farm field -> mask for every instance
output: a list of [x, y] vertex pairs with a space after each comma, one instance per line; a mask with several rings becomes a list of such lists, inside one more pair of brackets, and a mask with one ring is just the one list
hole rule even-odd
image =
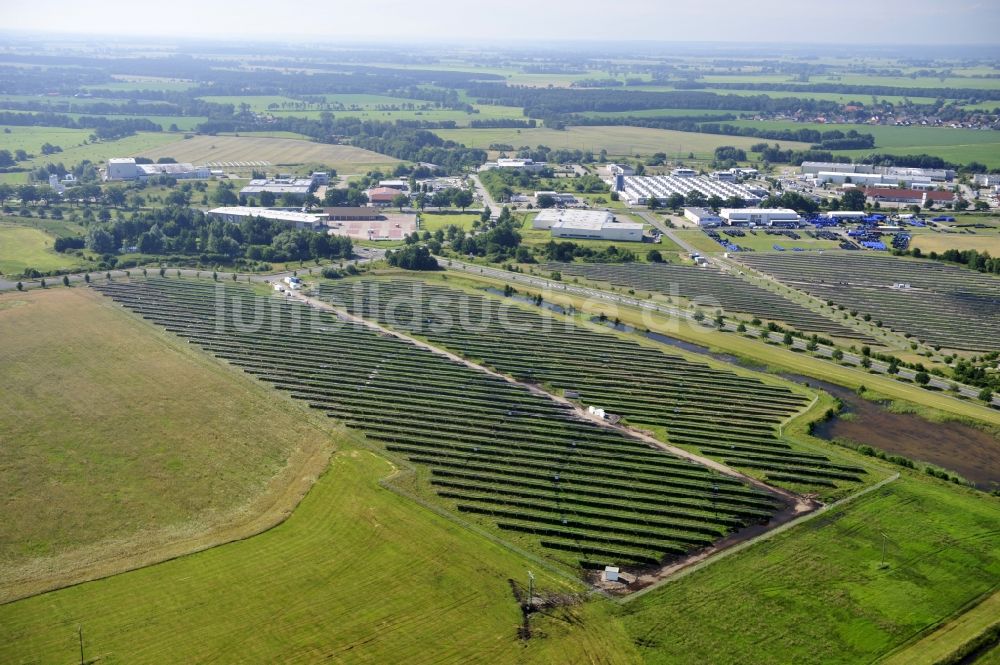
[[81, 86], [86, 89], [96, 91], [104, 90], [123, 91], [153, 90], [166, 91], [184, 91], [195, 87], [199, 85], [193, 81], [170, 79], [155, 77], [118, 77], [122, 79], [115, 82]]
[[854, 157], [864, 156], [876, 151], [894, 154], [913, 154], [926, 153], [936, 155], [948, 160], [962, 163], [975, 160], [992, 167], [1000, 167], [1000, 132], [987, 130], [957, 129], [942, 127], [907, 127], [852, 125], [831, 125], [782, 121], [764, 121], [742, 120], [729, 123], [736, 126], [766, 129], [811, 129], [822, 131], [855, 129], [861, 133], [870, 133], [875, 137], [876, 149], [847, 150], [835, 151], [833, 153]]
[[[9, 126], [11, 134], [0, 134], [2, 141], [13, 140], [23, 142], [29, 146], [24, 149], [36, 156], [32, 159], [19, 163], [19, 167], [33, 169], [51, 162], [71, 165], [86, 160], [96, 163], [103, 162], [112, 157], [127, 156], [144, 151], [153, 151], [157, 147], [177, 140], [177, 135], [166, 132], [143, 132], [116, 140], [82, 144], [92, 132], [88, 130], [65, 130], [61, 128]], [[42, 155], [39, 148], [46, 142], [61, 146], [64, 151], [51, 155]], [[74, 138], [78, 139], [76, 143], [69, 143]]]
[[[527, 129], [469, 129], [435, 130], [436, 134], [447, 140], [452, 140], [470, 147], [486, 149], [491, 143], [509, 144], [515, 147], [545, 145], [555, 149], [562, 148], [590, 151], [596, 154], [605, 149], [613, 156], [649, 155], [658, 152], [687, 157], [692, 152], [699, 158], [711, 158], [717, 146], [728, 145], [747, 149], [760, 140], [751, 138], [715, 135], [625, 126], [577, 126], [559, 130], [545, 128]], [[807, 144], [792, 142], [782, 142], [782, 148], [806, 148]]]
[[548, 269], [560, 271], [564, 275], [572, 275], [598, 282], [608, 283], [685, 299], [696, 303], [709, 314], [718, 306], [730, 313], [740, 312], [758, 318], [785, 323], [803, 332], [812, 332], [849, 339], [865, 339], [863, 334], [770, 291], [716, 269], [690, 266], [589, 264], [583, 263], [551, 263], [544, 266]]
[[[568, 320], [549, 317], [505, 301], [430, 283], [397, 280], [321, 285], [321, 298], [344, 306], [351, 313], [416, 334], [465, 357], [477, 359], [508, 376], [552, 387], [556, 392], [571, 391], [582, 404], [597, 405], [634, 422], [664, 428], [670, 443], [690, 446], [733, 467], [752, 470], [773, 483], [790, 483], [822, 490], [860, 481], [865, 471], [855, 466], [845, 465], [823, 455], [806, 452], [776, 437], [777, 424], [798, 414], [808, 403], [808, 396], [781, 385], [766, 384], [752, 377], [713, 367], [602, 332], [586, 329]], [[435, 312], [420, 320], [414, 312]], [[462, 314], [473, 321], [456, 325]]]
[[630, 117], [653, 118], [666, 117], [711, 116], [740, 115], [743, 111], [732, 111], [713, 109], [682, 109], [664, 108], [662, 109], [649, 109], [626, 111], [614, 111], [608, 112], [594, 111], [578, 114], [584, 117], [591, 118], [607, 118]]
[[0, 274], [7, 275], [21, 274], [26, 268], [33, 268], [40, 271], [48, 271], [66, 268], [74, 268], [81, 265], [81, 261], [77, 257], [59, 254], [52, 249], [54, 238], [41, 230], [18, 225], [11, 225], [5, 222], [0, 222]]
[[[963, 268], [930, 261], [911, 260], [888, 257], [827, 252], [823, 254], [737, 254], [740, 261], [789, 285], [881, 320], [892, 330], [911, 333], [924, 342], [955, 349], [989, 351], [999, 348], [994, 331], [1000, 329], [1000, 307], [996, 304], [1000, 291], [1000, 279]], [[910, 283], [910, 289], [892, 289], [895, 283]]]
[[137, 151], [134, 155], [155, 159], [162, 156], [170, 156], [178, 161], [202, 164], [219, 162], [268, 161], [275, 165], [291, 165], [309, 163], [321, 163], [341, 171], [365, 170], [376, 167], [392, 165], [399, 161], [394, 158], [351, 146], [326, 144], [290, 139], [225, 136], [196, 136], [190, 139], [177, 140], [155, 148]]
[[[301, 303], [255, 297], [243, 286], [229, 286], [218, 293], [210, 283], [155, 279], [147, 281], [101, 285], [99, 289], [130, 309], [346, 425], [380, 441], [388, 452], [407, 460], [418, 468], [414, 490], [433, 498], [480, 525], [504, 533], [504, 538], [561, 564], [573, 572], [614, 563], [643, 569], [708, 545], [732, 530], [769, 520], [781, 502], [771, 492], [649, 446], [644, 441], [578, 417], [566, 405], [413, 344], [312, 309]], [[262, 327], [250, 330], [233, 318], [250, 305]], [[783, 399], [801, 405], [802, 396]]]
[[[0, 513], [0, 600], [157, 560], [212, 544], [217, 536], [248, 534], [295, 504], [294, 489], [302, 482], [294, 474], [319, 473], [335, 435], [262, 388], [116, 307], [86, 287], [0, 295], [0, 376], [0, 421], [8, 443], [0, 449]], [[318, 456], [318, 469], [305, 464]]]
[[527, 662], [582, 661], [593, 657], [609, 663], [636, 662], [635, 650], [620, 624], [609, 619], [607, 600], [570, 608], [531, 622], [547, 636], [524, 643], [515, 636], [521, 615], [506, 579], [524, 579], [527, 566], [535, 569], [540, 590], [573, 592], [578, 587], [377, 484], [395, 472], [393, 465], [365, 450], [344, 449], [334, 455], [329, 468], [286, 522], [258, 536], [132, 572], [0, 606], [0, 660], [7, 662], [57, 662], [71, 660], [78, 652], [76, 625], [83, 625], [86, 656], [108, 662], [150, 663], [231, 660], [265, 662], [326, 659], [371, 662]]
[[[996, 528], [1000, 499], [903, 470], [901, 479], [808, 523], [625, 603], [621, 617], [647, 664], [764, 662], [818, 664], [871, 662], [993, 588], [1000, 573], [1000, 533]], [[886, 534], [886, 568], [880, 568], [882, 532]]]
[[[924, 638], [885, 659], [885, 665], [931, 665], [951, 655], [956, 649], [973, 640], [998, 621], [1000, 614], [1000, 591], [990, 596], [974, 607], [939, 626]], [[983, 662], [977, 659], [976, 663]]]
[[977, 229], [975, 234], [961, 233], [912, 233], [910, 246], [918, 248], [926, 254], [933, 250], [939, 253], [949, 249], [964, 250], [976, 250], [980, 252], [989, 252], [991, 256], [1000, 256], [1000, 235], [995, 231], [988, 231]]
[[42, 144], [49, 143], [66, 149], [82, 144], [94, 132], [84, 129], [73, 129], [54, 127], [45, 127], [6, 125], [0, 127], [0, 146], [12, 152], [22, 149], [31, 154], [38, 156], [45, 157], [50, 161], [57, 161], [61, 159], [63, 153], [57, 153], [46, 157], [41, 155], [40, 151]]
[[[357, 117], [369, 120], [393, 121], [399, 119], [437, 121], [454, 121], [460, 126], [466, 126], [473, 120], [511, 119], [524, 120], [523, 110], [518, 107], [491, 105], [475, 105], [477, 113], [435, 107], [434, 103], [422, 100], [384, 95], [357, 94], [329, 94], [324, 96], [327, 104], [344, 105], [342, 109], [331, 109], [327, 111], [338, 117]], [[200, 98], [212, 103], [231, 104], [238, 108], [242, 103], [249, 104], [252, 111], [259, 113], [270, 113], [278, 117], [301, 117], [317, 119], [327, 109], [288, 97], [287, 96], [208, 96]], [[273, 104], [278, 104], [277, 108], [268, 108]]]

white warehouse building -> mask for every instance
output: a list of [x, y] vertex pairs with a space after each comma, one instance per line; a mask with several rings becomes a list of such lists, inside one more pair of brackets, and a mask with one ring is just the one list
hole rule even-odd
[[546, 209], [539, 212], [533, 220], [533, 229], [549, 229], [553, 238], [595, 239], [634, 242], [641, 242], [643, 237], [643, 224], [631, 222], [618, 222], [611, 212], [602, 211]]
[[143, 181], [155, 176], [166, 175], [178, 179], [207, 179], [211, 177], [211, 170], [206, 167], [196, 167], [189, 163], [138, 164], [134, 158], [109, 158], [105, 179], [111, 181], [127, 181], [138, 180]]
[[776, 226], [798, 225], [802, 222], [800, 216], [793, 210], [785, 208], [772, 209], [764, 208], [743, 208], [739, 209], [720, 209], [720, 215], [730, 226]]
[[262, 208], [262, 207], [233, 206], [216, 208], [206, 212], [209, 217], [232, 223], [240, 223], [248, 219], [257, 218], [288, 223], [296, 228], [303, 229], [317, 230], [328, 225], [329, 214], [320, 214], [308, 213], [292, 210]]
[[723, 219], [712, 211], [703, 208], [691, 207], [684, 207], [684, 217], [702, 227], [715, 227], [723, 224]]

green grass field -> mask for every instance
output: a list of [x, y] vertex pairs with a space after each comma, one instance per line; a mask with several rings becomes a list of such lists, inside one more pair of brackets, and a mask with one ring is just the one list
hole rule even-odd
[[[1000, 500], [909, 473], [896, 482], [755, 547], [682, 578], [625, 605], [622, 618], [648, 663], [706, 662], [839, 663], [870, 662], [995, 586], [1000, 572], [1000, 532], [997, 528]], [[886, 568], [880, 568], [882, 533], [887, 534]]]
[[[447, 140], [454, 140], [469, 147], [486, 148], [492, 143], [509, 144], [515, 147], [543, 145], [553, 148], [578, 149], [598, 153], [605, 148], [613, 156], [647, 155], [659, 152], [686, 157], [691, 152], [699, 158], [711, 158], [716, 146], [729, 145], [747, 149], [760, 140], [749, 138], [622, 126], [575, 126], [562, 131], [545, 128], [527, 129], [471, 129], [435, 130], [436, 134]], [[782, 142], [783, 147], [805, 148], [806, 144], [791, 142]]]
[[[0, 368], [0, 426], [11, 444], [0, 449], [0, 567], [0, 598], [75, 581], [83, 571], [116, 572], [131, 559], [181, 553], [211, 543], [214, 536], [287, 509], [295, 503], [284, 497], [303, 475], [321, 472], [335, 430], [252, 381], [112, 305], [88, 288], [57, 289], [0, 295]], [[302, 462], [319, 455], [318, 467], [311, 470]], [[169, 549], [186, 540], [187, 548]]]
[[924, 232], [912, 234], [911, 247], [917, 247], [926, 253], [932, 251], [942, 252], [949, 249], [964, 250], [976, 250], [982, 252], [988, 252], [993, 256], [1000, 256], [1000, 234], [995, 230], [986, 230], [976, 229], [975, 234], [965, 233], [944, 233]]
[[746, 120], [729, 123], [738, 126], [771, 129], [811, 129], [822, 131], [855, 129], [862, 133], [871, 133], [875, 138], [877, 148], [873, 149], [835, 151], [836, 154], [858, 157], [877, 152], [896, 154], [913, 154], [928, 153], [956, 162], [980, 161], [988, 166], [1000, 166], [1000, 133], [987, 130], [957, 129], [942, 127], [911, 127], [813, 124], [782, 121], [761, 121]]
[[[3, 142], [16, 141], [24, 145], [25, 150], [36, 156], [28, 161], [18, 163], [19, 167], [31, 169], [50, 163], [76, 164], [86, 159], [96, 163], [105, 162], [108, 158], [127, 156], [146, 151], [152, 150], [158, 146], [177, 140], [177, 135], [166, 132], [143, 132], [114, 141], [105, 141], [83, 144], [92, 132], [88, 130], [71, 130], [49, 127], [36, 127], [6, 126], [11, 130], [11, 134], [0, 134]], [[64, 151], [51, 155], [42, 155], [40, 151], [41, 145], [47, 142], [60, 146]]]
[[609, 602], [598, 601], [538, 619], [533, 627], [546, 635], [524, 644], [515, 635], [521, 616], [506, 579], [525, 580], [529, 567], [537, 574], [539, 589], [568, 591], [576, 588], [525, 560], [377, 484], [396, 470], [389, 462], [363, 450], [350, 449], [336, 453], [327, 472], [285, 523], [256, 537], [111, 578], [0, 606], [0, 659], [11, 662], [71, 660], [78, 651], [76, 628], [83, 626], [86, 656], [113, 663], [203, 662], [216, 659], [244, 661], [426, 662], [567, 663], [576, 662], [635, 663], [635, 653], [620, 623], [608, 619]]
[[[934, 665], [950, 655], [959, 647], [974, 639], [992, 625], [1000, 621], [1000, 592], [996, 592], [972, 608], [940, 626], [910, 646], [894, 654], [885, 660], [885, 665]], [[976, 660], [977, 664], [984, 660]]]
[[52, 249], [55, 238], [38, 228], [31, 228], [19, 225], [13, 225], [3, 222], [0, 226], [0, 274], [11, 275], [19, 274], [29, 267], [41, 271], [47, 271], [68, 268], [85, 267], [85, 263], [75, 256], [59, 254]]
[[456, 225], [467, 231], [472, 231], [474, 222], [480, 221], [480, 215], [477, 213], [455, 214], [420, 213], [420, 230], [433, 232], [451, 225]]

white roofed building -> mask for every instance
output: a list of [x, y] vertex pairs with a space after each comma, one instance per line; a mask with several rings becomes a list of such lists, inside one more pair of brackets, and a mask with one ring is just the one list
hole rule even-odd
[[538, 213], [533, 221], [533, 229], [549, 229], [553, 238], [565, 238], [610, 240], [632, 242], [641, 242], [643, 237], [643, 224], [617, 221], [612, 213], [604, 211], [547, 209]]
[[328, 215], [324, 213], [307, 213], [291, 210], [241, 206], [215, 208], [208, 211], [207, 216], [231, 223], [240, 223], [249, 219], [257, 218], [288, 223], [296, 228], [316, 230], [320, 230], [328, 224]]

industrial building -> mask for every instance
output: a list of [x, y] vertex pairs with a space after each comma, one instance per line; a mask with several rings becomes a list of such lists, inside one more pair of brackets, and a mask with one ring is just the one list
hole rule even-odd
[[851, 174], [879, 174], [890, 177], [887, 183], [891, 181], [891, 176], [900, 176], [925, 177], [937, 182], [954, 180], [955, 171], [950, 169], [927, 169], [908, 167], [876, 166], [864, 164], [836, 163], [824, 162], [806, 162], [801, 163], [800, 172], [805, 175], [817, 175], [821, 172]]
[[136, 162], [135, 158], [109, 158], [105, 179], [111, 181], [144, 181], [151, 177], [165, 175], [178, 179], [207, 179], [211, 177], [211, 171], [206, 167], [196, 167], [189, 163], [140, 164]]
[[766, 208], [752, 208], [730, 209], [720, 209], [720, 215], [730, 226], [798, 226], [801, 222], [801, 217], [793, 210], [785, 208], [770, 209]]
[[871, 186], [875, 185], [898, 186], [909, 187], [920, 184], [933, 187], [932, 180], [929, 176], [919, 175], [890, 174], [876, 173], [852, 173], [821, 171], [814, 178], [815, 184], [820, 185], [828, 183], [839, 185], [846, 184], [867, 185]]
[[636, 176], [626, 177], [618, 176], [615, 189], [626, 203], [633, 206], [646, 206], [652, 197], [664, 204], [672, 194], [688, 195], [693, 191], [698, 191], [706, 197], [716, 196], [724, 200], [733, 197], [738, 197], [749, 203], [757, 203], [767, 194], [766, 190], [739, 183], [723, 181], [701, 176], [688, 177], [664, 176]]
[[618, 175], [627, 176], [631, 176], [635, 174], [634, 170], [631, 166], [612, 163], [607, 165], [607, 171], [610, 177], [613, 177]]
[[287, 223], [297, 228], [315, 230], [320, 230], [328, 224], [328, 215], [324, 213], [306, 213], [298, 211], [282, 209], [272, 209], [257, 207], [233, 206], [216, 208], [207, 212], [207, 216], [231, 223], [241, 223], [249, 219], [257, 218]]
[[692, 207], [684, 207], [684, 217], [695, 223], [701, 227], [715, 227], [723, 224], [723, 219], [713, 211], [702, 208]]
[[577, 205], [579, 202], [573, 194], [564, 192], [548, 191], [536, 191], [534, 194], [534, 199], [537, 205], [538, 197], [547, 195], [552, 198], [557, 206], [570, 206]]
[[548, 209], [538, 213], [533, 222], [533, 229], [549, 229], [554, 238], [592, 239], [635, 242], [641, 242], [643, 237], [643, 224], [631, 222], [618, 222], [610, 212], [602, 211]]
[[498, 168], [503, 169], [515, 169], [535, 172], [540, 171], [548, 165], [544, 162], [535, 162], [534, 160], [526, 158], [500, 158], [495, 162], [487, 162], [478, 168], [479, 171], [485, 171]]
[[1000, 174], [977, 174], [973, 176], [973, 180], [976, 185], [982, 187], [987, 187], [1000, 185]]
[[311, 178], [288, 178], [272, 178], [251, 180], [248, 185], [240, 190], [240, 197], [258, 196], [267, 191], [277, 197], [286, 196], [300, 201], [305, 199], [312, 190], [314, 182]]
[[866, 197], [875, 201], [886, 203], [896, 203], [925, 206], [930, 202], [936, 205], [941, 205], [947, 203], [953, 203], [957, 197], [954, 193], [943, 191], [927, 191], [915, 189], [895, 188], [863, 188], [862, 191]]

